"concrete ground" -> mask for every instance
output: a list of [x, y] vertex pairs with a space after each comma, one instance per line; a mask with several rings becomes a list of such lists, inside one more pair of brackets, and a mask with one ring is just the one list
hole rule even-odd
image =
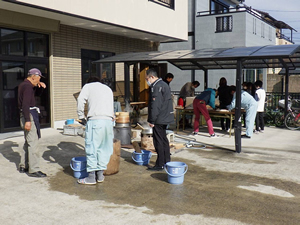
[[[184, 148], [172, 154], [172, 161], [178, 161], [185, 162], [188, 166], [188, 171], [185, 175], [183, 185], [168, 184], [166, 172], [153, 172], [147, 171], [145, 166], [137, 166], [131, 158], [132, 149], [122, 149], [119, 173], [106, 177], [103, 183], [92, 186], [78, 185], [69, 166], [72, 157], [84, 155], [84, 139], [79, 136], [67, 136], [62, 134], [62, 130], [48, 129], [43, 129], [40, 144], [42, 153], [41, 170], [48, 174], [48, 178], [34, 178], [19, 173], [17, 169], [20, 158], [18, 151], [19, 147], [23, 145], [23, 137], [21, 132], [0, 135], [0, 148], [1, 181], [0, 216], [3, 224], [123, 224], [249, 224], [299, 224], [300, 218], [300, 174], [299, 170], [300, 160], [300, 132], [271, 127], [267, 127], [264, 134], [254, 134], [252, 138], [246, 140], [242, 139], [242, 150], [240, 154], [234, 152], [234, 136], [230, 138], [227, 133], [222, 133], [217, 126], [214, 130], [221, 136], [216, 139], [209, 138], [206, 128], [202, 128], [200, 134], [196, 138], [198, 146], [205, 145], [205, 148]], [[188, 130], [179, 134], [189, 135], [193, 130]], [[156, 155], [151, 157], [151, 164], [155, 163]], [[176, 137], [177, 143], [186, 141]]]

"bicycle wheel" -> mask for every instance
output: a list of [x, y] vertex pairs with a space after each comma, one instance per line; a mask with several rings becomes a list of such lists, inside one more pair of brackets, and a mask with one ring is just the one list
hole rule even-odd
[[295, 114], [290, 112], [290, 114], [289, 112], [285, 118], [285, 125], [288, 129], [293, 130], [295, 130], [300, 129], [300, 123], [299, 118], [296, 122], [295, 118]]
[[276, 127], [280, 127], [281, 128], [285, 126], [285, 122], [284, 113], [282, 112], [278, 112], [275, 116], [274, 120], [275, 124]]

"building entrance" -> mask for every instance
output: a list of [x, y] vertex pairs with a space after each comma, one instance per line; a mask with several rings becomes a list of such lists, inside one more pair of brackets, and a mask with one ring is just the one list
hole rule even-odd
[[32, 68], [38, 68], [46, 78], [42, 78], [41, 81], [45, 83], [47, 87], [40, 96], [36, 96], [36, 105], [41, 109], [40, 118], [41, 126], [44, 127], [50, 126], [50, 105], [49, 94], [50, 92], [48, 67], [49, 69], [48, 39], [49, 39], [48, 35], [41, 34], [17, 30], [5, 29], [0, 28], [0, 43], [1, 41], [0, 50], [0, 133], [18, 130], [20, 129], [19, 120], [18, 97], [18, 86], [27, 76], [28, 70]]

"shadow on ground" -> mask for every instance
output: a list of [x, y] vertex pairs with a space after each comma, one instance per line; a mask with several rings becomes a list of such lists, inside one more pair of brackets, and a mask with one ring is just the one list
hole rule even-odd
[[13, 149], [13, 147], [19, 147], [18, 143], [10, 141], [4, 141], [3, 144], [0, 144], [0, 151], [3, 156], [10, 162], [14, 163], [16, 167], [17, 170], [19, 167], [20, 160], [20, 156], [19, 152], [15, 152]]
[[[128, 204], [137, 207], [146, 207], [150, 210], [143, 213], [156, 214], [181, 215], [185, 214], [202, 215], [210, 217], [231, 219], [247, 223], [258, 224], [297, 224], [300, 219], [300, 186], [295, 183], [274, 179], [270, 179], [237, 173], [213, 171], [208, 171], [204, 168], [193, 164], [194, 162], [181, 159], [174, 155], [172, 161], [185, 161], [189, 166], [188, 172], [185, 175], [183, 184], [179, 185], [169, 184], [167, 175], [164, 171], [158, 172], [154, 172], [146, 171], [147, 167], [136, 165], [131, 158], [131, 153], [122, 152], [122, 156], [120, 166], [120, 172], [114, 175], [106, 176], [104, 183], [91, 186], [86, 186], [77, 184], [76, 179], [68, 175], [63, 171], [57, 173], [56, 176], [49, 178], [50, 188], [52, 190], [78, 196], [82, 199], [93, 201], [100, 200], [121, 205]], [[243, 189], [237, 186], [252, 186], [257, 184], [268, 186], [283, 190], [295, 196], [291, 198], [287, 198]], [[226, 159], [231, 154], [235, 154], [230, 151], [221, 150], [212, 154], [207, 151], [198, 151], [198, 154], [211, 159], [215, 157]], [[66, 162], [57, 159], [57, 162], [65, 166]], [[151, 164], [154, 164], [156, 158], [154, 155], [151, 160]], [[264, 161], [250, 161], [259, 164]], [[77, 148], [79, 154], [81, 151], [81, 146]], [[257, 215], [254, 219], [252, 215]], [[55, 151], [60, 152], [57, 148]]]

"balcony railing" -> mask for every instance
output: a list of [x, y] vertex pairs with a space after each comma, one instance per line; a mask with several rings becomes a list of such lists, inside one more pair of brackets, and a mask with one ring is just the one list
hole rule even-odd
[[147, 0], [153, 2], [155, 2], [156, 3], [167, 7], [173, 9], [175, 8], [175, 0]]
[[293, 45], [294, 43], [291, 39], [291, 38], [283, 34], [276, 32], [276, 37], [280, 39], [283, 39], [287, 41], [292, 43]]
[[218, 14], [224, 14], [236, 12], [245, 12], [245, 11], [258, 18], [265, 21], [265, 22], [269, 23], [268, 21], [263, 19], [259, 13], [254, 10], [251, 9], [253, 8], [246, 6], [236, 6], [238, 7], [227, 8], [227, 10], [225, 11], [215, 10], [203, 11], [197, 12], [197, 16], [213, 15]]

